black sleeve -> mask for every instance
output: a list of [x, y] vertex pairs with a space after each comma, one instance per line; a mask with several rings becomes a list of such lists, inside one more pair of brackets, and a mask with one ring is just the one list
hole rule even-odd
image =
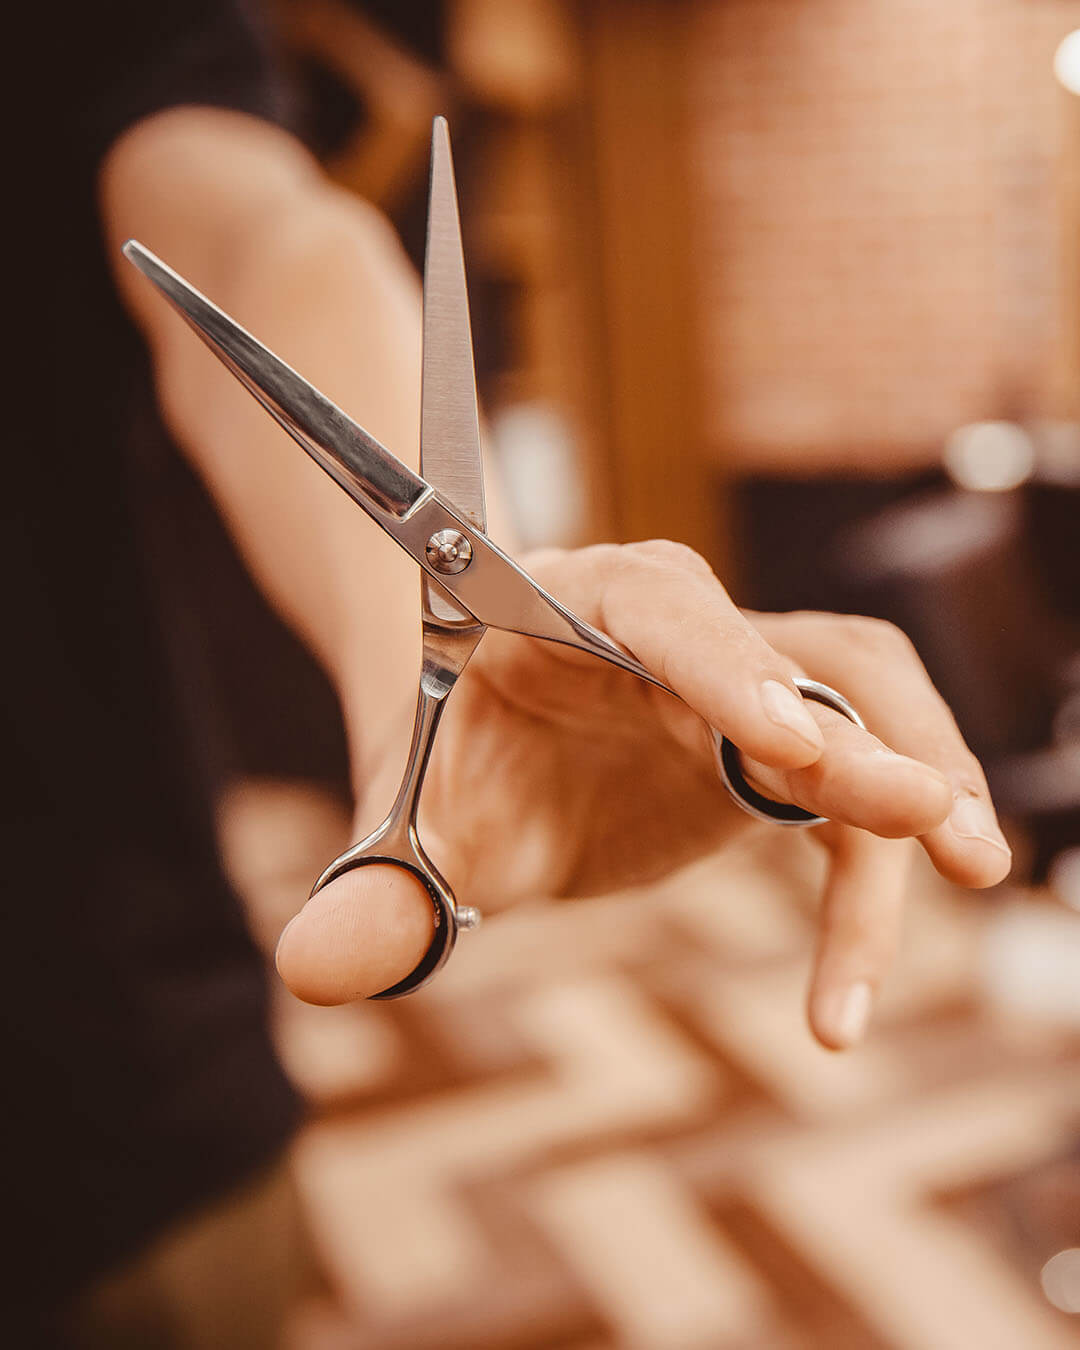
[[[108, 147], [132, 124], [169, 106], [207, 104], [281, 120], [280, 87], [257, 15], [239, 0], [38, 0], [17, 10], [30, 32], [6, 53], [33, 70], [34, 82], [10, 139], [31, 141], [44, 181], [12, 215], [18, 256], [35, 284], [11, 287], [9, 328], [36, 340], [20, 343], [33, 381], [31, 451], [10, 456], [0, 501], [0, 611], [11, 659], [0, 662], [0, 741], [5, 755], [4, 893], [34, 897], [12, 916], [4, 936], [21, 957], [0, 982], [0, 1032], [7, 1092], [0, 1114], [0, 1215], [19, 1239], [3, 1270], [4, 1323], [9, 1345], [68, 1345], [68, 1337], [39, 1335], [36, 1323], [88, 1280], [123, 1263], [169, 1226], [240, 1185], [281, 1152], [296, 1127], [300, 1106], [277, 1060], [269, 1028], [266, 974], [221, 865], [212, 811], [217, 780], [215, 685], [197, 608], [173, 580], [189, 583], [198, 536], [187, 531], [183, 497], [174, 491], [180, 464], [155, 417], [147, 352], [121, 305], [104, 254], [96, 196], [99, 164]], [[61, 238], [41, 266], [38, 233], [51, 224]]]
[[259, 6], [248, 0], [110, 0], [105, 5], [73, 7], [66, 46], [74, 59], [74, 77], [64, 82], [61, 98], [68, 105], [66, 121], [79, 159], [92, 171], [114, 140], [137, 121], [170, 107], [194, 104], [244, 111], [286, 125], [289, 119], [289, 105]]

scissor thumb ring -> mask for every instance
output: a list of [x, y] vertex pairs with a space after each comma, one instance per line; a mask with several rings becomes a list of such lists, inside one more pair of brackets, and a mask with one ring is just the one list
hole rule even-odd
[[[797, 826], [812, 826], [824, 823], [825, 819], [793, 804], [778, 802], [756, 791], [746, 779], [741, 762], [740, 752], [731, 740], [718, 734], [715, 738], [717, 764], [722, 781], [733, 798], [742, 809], [756, 818], [770, 823]], [[805, 698], [818, 702], [840, 713], [865, 731], [865, 723], [850, 702], [830, 686], [802, 677], [794, 677], [794, 683]]]
[[387, 838], [392, 821], [388, 820], [371, 835], [339, 856], [321, 874], [310, 892], [312, 897], [331, 882], [359, 867], [378, 864], [396, 867], [409, 872], [425, 887], [433, 907], [434, 931], [426, 952], [414, 969], [399, 982], [369, 997], [379, 1000], [396, 999], [412, 993], [428, 982], [445, 964], [453, 949], [459, 932], [475, 928], [481, 921], [480, 911], [470, 906], [458, 906], [448, 885], [424, 853], [413, 830], [407, 831], [408, 850], [416, 860], [378, 851], [389, 842]]
[[[371, 998], [382, 1000], [395, 999], [414, 992], [429, 981], [447, 962], [455, 944], [458, 932], [476, 927], [482, 917], [475, 908], [457, 905], [450, 888], [422, 848], [411, 821], [407, 823], [393, 813], [377, 830], [342, 854], [324, 870], [312, 889], [311, 896], [348, 872], [362, 866], [381, 864], [401, 868], [412, 874], [425, 887], [433, 907], [434, 931], [430, 944], [417, 966], [404, 978]], [[717, 762], [721, 779], [736, 803], [749, 814], [765, 822], [794, 826], [811, 826], [823, 823], [826, 819], [795, 805], [770, 799], [754, 789], [745, 778], [738, 748], [729, 738], [715, 735]], [[866, 725], [851, 703], [832, 687], [800, 676], [793, 681], [804, 697], [833, 709], [864, 730]]]

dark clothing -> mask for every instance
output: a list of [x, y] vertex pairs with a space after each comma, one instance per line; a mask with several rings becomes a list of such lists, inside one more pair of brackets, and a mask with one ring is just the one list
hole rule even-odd
[[7, 962], [0, 989], [5, 1078], [0, 1206], [7, 1237], [5, 1308], [59, 1300], [92, 1276], [117, 1264], [170, 1222], [238, 1185], [278, 1153], [296, 1126], [299, 1105], [274, 1055], [267, 1027], [267, 980], [217, 856], [206, 762], [192, 717], [200, 701], [187, 638], [201, 629], [199, 615], [167, 579], [184, 531], [171, 510], [171, 487], [191, 483], [154, 420], [146, 354], [117, 300], [107, 272], [95, 206], [95, 175], [103, 153], [124, 128], [154, 111], [179, 103], [212, 104], [277, 118], [281, 110], [265, 51], [243, 10], [222, 0], [160, 0], [150, 5], [122, 2], [48, 13], [44, 49], [64, 51], [50, 99], [60, 107], [58, 139], [41, 150], [52, 178], [50, 210], [64, 233], [50, 293], [34, 295], [57, 344], [40, 364], [57, 385], [35, 410], [35, 443], [5, 457], [0, 563], [6, 654], [0, 666], [0, 716], [11, 800], [4, 845]]

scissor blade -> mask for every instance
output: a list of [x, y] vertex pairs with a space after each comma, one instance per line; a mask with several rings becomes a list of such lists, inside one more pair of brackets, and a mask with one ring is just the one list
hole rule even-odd
[[[471, 628], [450, 632], [455, 648], [446, 661], [457, 675], [486, 625], [579, 647], [657, 684], [661, 683], [630, 656], [547, 594], [450, 500], [410, 470], [300, 376], [140, 244], [128, 240], [123, 252], [162, 292], [224, 364], [316, 462], [423, 568], [437, 586], [445, 605], [452, 606]], [[434, 537], [447, 529], [462, 533], [472, 548], [473, 562], [458, 574], [438, 572], [426, 549]]]
[[404, 519], [430, 489], [426, 483], [308, 382], [136, 240], [129, 240], [123, 247], [124, 255], [152, 282], [223, 363], [302, 448], [377, 522], [394, 535], [394, 521]]
[[421, 474], [479, 530], [487, 528], [475, 374], [462, 242], [448, 128], [445, 118], [437, 117], [433, 124], [429, 201], [424, 279], [422, 408], [421, 421]]
[[[420, 470], [425, 479], [455, 502], [461, 514], [481, 531], [487, 526], [472, 341], [458, 207], [448, 128], [445, 118], [438, 117], [433, 122], [424, 280], [423, 351]], [[421, 583], [426, 642], [429, 625], [438, 628], [438, 643], [444, 658], [453, 651], [459, 674], [483, 633], [473, 618], [452, 604], [446, 592], [425, 575]]]

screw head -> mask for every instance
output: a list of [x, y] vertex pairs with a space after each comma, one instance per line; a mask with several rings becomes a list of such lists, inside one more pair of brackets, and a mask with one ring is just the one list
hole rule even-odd
[[433, 569], [444, 574], [454, 574], [463, 571], [470, 563], [473, 555], [471, 543], [463, 534], [452, 528], [436, 531], [428, 540], [426, 546], [426, 555], [428, 562]]

